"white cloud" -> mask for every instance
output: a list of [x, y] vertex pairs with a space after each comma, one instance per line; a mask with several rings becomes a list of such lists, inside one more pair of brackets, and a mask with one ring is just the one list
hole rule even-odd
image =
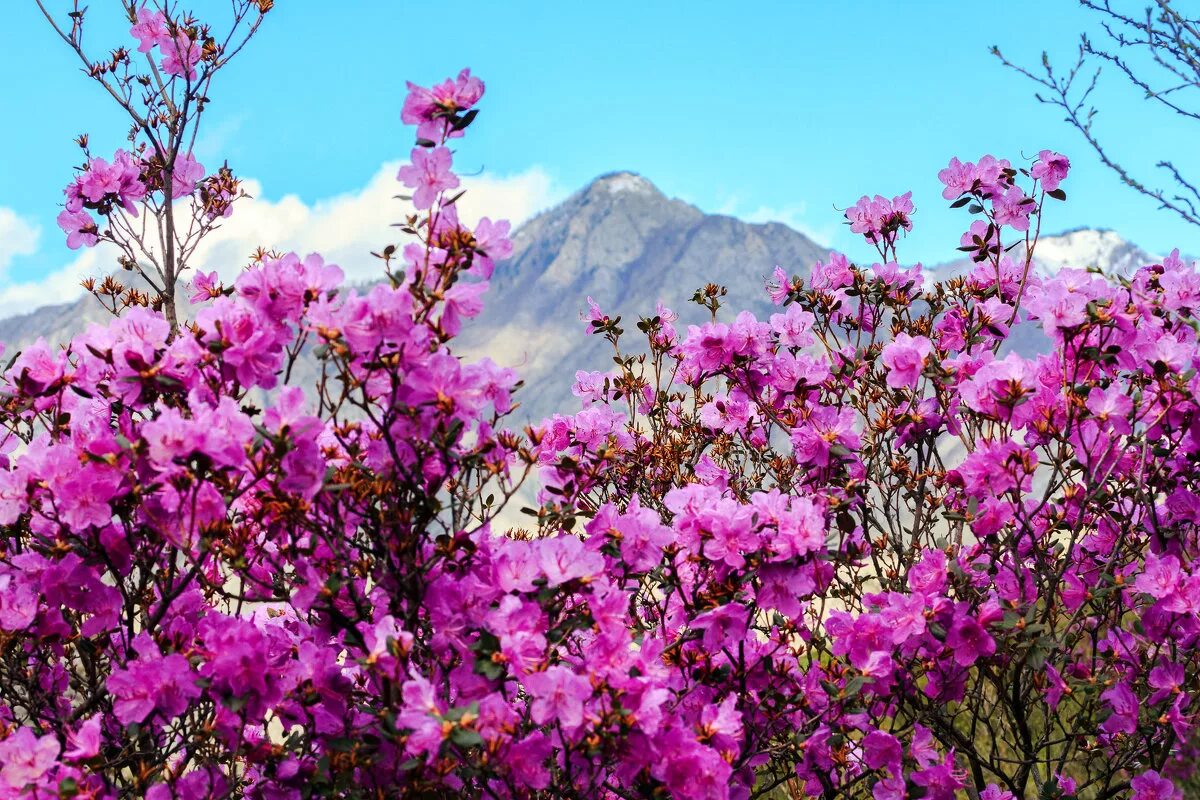
[[0, 277], [17, 256], [30, 255], [36, 252], [40, 231], [38, 226], [24, 219], [9, 208], [0, 207]]
[[[224, 277], [236, 276], [259, 246], [279, 251], [318, 252], [343, 268], [349, 281], [361, 281], [382, 275], [380, 261], [369, 254], [403, 238], [398, 230], [389, 226], [405, 217], [407, 204], [394, 198], [405, 190], [394, 178], [400, 163], [385, 163], [361, 190], [307, 204], [295, 195], [286, 195], [277, 200], [268, 199], [265, 188], [255, 181], [246, 181], [246, 191], [253, 197], [238, 202], [233, 215], [202, 244], [190, 262], [194, 269], [215, 270]], [[483, 216], [510, 219], [515, 225], [560, 200], [566, 193], [559, 189], [542, 169], [536, 167], [511, 175], [482, 175], [462, 179], [466, 193], [458, 202], [460, 218], [470, 225]], [[45, 304], [70, 301], [81, 294], [80, 281], [87, 276], [102, 276], [116, 267], [112, 251], [99, 247], [81, 252], [73, 261], [38, 281], [20, 283], [0, 282], [0, 317], [23, 313]], [[36, 248], [37, 233], [11, 214], [13, 222], [6, 222], [5, 209], [0, 208], [0, 269], [17, 253], [32, 253]], [[6, 237], [7, 225], [17, 232]]]
[[748, 222], [758, 223], [775, 222], [781, 223], [803, 234], [818, 245], [829, 246], [835, 241], [841, 231], [841, 226], [835, 223], [814, 225], [809, 221], [811, 216], [808, 212], [806, 204], [801, 203], [796, 205], [779, 208], [762, 206], [738, 216]]
[[806, 203], [801, 202], [781, 207], [761, 205], [749, 206], [740, 195], [735, 194], [728, 197], [713, 213], [721, 214], [735, 217], [746, 222], [757, 223], [777, 222], [785, 225], [803, 234], [819, 246], [826, 247], [834, 247], [843, 232], [840, 218], [814, 223], [812, 214]]

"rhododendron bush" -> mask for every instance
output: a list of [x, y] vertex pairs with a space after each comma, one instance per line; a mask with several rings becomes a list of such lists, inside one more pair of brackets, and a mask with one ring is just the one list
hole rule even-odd
[[[485, 87], [467, 70], [431, 88], [409, 85], [400, 118], [416, 128], [416, 145], [397, 178], [414, 211], [400, 223], [408, 241], [380, 249], [380, 280], [368, 290], [345, 288], [341, 271], [319, 257], [261, 251], [228, 285], [213, 271], [192, 274], [192, 319], [177, 319], [173, 287], [144, 297], [110, 279], [95, 290], [116, 315], [61, 347], [40, 342], [11, 357], [1, 385], [4, 439], [0, 487], [0, 797], [189, 798], [427, 797], [738, 798], [770, 796], [1173, 799], [1191, 761], [1200, 628], [1200, 421], [1195, 400], [1200, 274], [1176, 255], [1122, 277], [1069, 268], [1046, 276], [1033, 263], [1043, 216], [1064, 193], [1069, 161], [1048, 150], [1023, 167], [988, 156], [943, 170], [944, 197], [964, 215], [967, 274], [940, 282], [900, 262], [897, 248], [915, 213], [911, 196], [861, 198], [846, 219], [879, 258], [867, 266], [835, 252], [800, 279], [778, 269], [768, 288], [776, 314], [725, 313], [716, 285], [695, 293], [711, 321], [687, 327], [665, 306], [637, 322], [638, 345], [593, 301], [585, 328], [613, 343], [616, 368], [576, 374], [581, 410], [517, 431], [518, 375], [491, 362], [456, 356], [454, 337], [479, 312], [488, 280], [510, 252], [506, 222], [459, 220], [454, 163]], [[206, 76], [236, 49], [172, 7], [126, 5], [140, 57], [125, 51], [99, 77], [149, 88], [145, 98], [115, 94], [137, 117], [133, 149], [89, 159], [67, 189], [62, 224], [71, 246], [117, 245], [131, 268], [174, 284], [196, 242], [160, 262], [171, 238], [145, 234], [133, 220], [191, 218], [197, 238], [215, 229], [239, 193], [229, 168], [209, 177], [181, 145], [197, 121], [179, 109], [207, 93]], [[539, 493], [516, 530], [497, 522], [528, 478]], [[1046, 345], [1035, 358], [1012, 348], [1016, 331], [1041, 331]], [[298, 358], [320, 363], [315, 386], [292, 380]], [[270, 2], [234, 4], [261, 17]]]

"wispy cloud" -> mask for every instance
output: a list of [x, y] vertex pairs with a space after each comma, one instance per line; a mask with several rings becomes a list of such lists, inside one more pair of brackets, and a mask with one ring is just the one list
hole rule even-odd
[[40, 235], [39, 226], [23, 218], [9, 208], [0, 207], [0, 278], [2, 278], [6, 269], [17, 256], [30, 255], [36, 252]]
[[714, 212], [736, 217], [747, 222], [758, 223], [778, 222], [785, 225], [803, 234], [820, 246], [836, 247], [843, 232], [840, 224], [835, 220], [814, 222], [814, 218], [818, 216], [812, 212], [807, 203], [800, 202], [780, 207], [747, 204], [740, 195], [731, 195]]

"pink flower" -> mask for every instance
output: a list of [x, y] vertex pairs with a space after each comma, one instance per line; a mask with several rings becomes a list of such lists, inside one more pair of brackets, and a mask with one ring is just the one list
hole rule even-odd
[[893, 388], [912, 388], [916, 386], [927, 359], [933, 348], [932, 341], [922, 335], [914, 337], [905, 333], [901, 333], [882, 350], [882, 362], [888, 370], [886, 378], [887, 385]]
[[903, 755], [902, 745], [898, 739], [890, 734], [880, 730], [872, 730], [862, 740], [863, 756], [864, 762], [869, 769], [880, 769], [886, 767], [894, 774], [898, 774], [902, 765]]
[[1012, 178], [1013, 172], [1011, 164], [1007, 159], [997, 159], [990, 155], [985, 155], [979, 159], [976, 169], [981, 191], [986, 196], [993, 196], [1003, 193], [1008, 187], [1012, 186]]
[[505, 220], [493, 221], [487, 217], [482, 217], [473, 231], [476, 249], [475, 256], [470, 272], [485, 280], [492, 276], [496, 261], [507, 259], [512, 253], [512, 243], [509, 237], [511, 224]]
[[1148, 594], [1156, 599], [1160, 599], [1170, 596], [1178, 590], [1182, 576], [1179, 560], [1173, 555], [1159, 556], [1153, 553], [1147, 553], [1143, 571], [1135, 577], [1134, 588], [1138, 591]]
[[584, 721], [584, 704], [593, 694], [592, 686], [586, 677], [564, 666], [554, 665], [544, 671], [527, 675], [523, 681], [526, 690], [533, 699], [530, 708], [533, 721], [538, 724], [557, 722], [568, 730], [578, 728]]
[[619, 534], [622, 559], [634, 570], [639, 571], [651, 569], [662, 561], [663, 549], [674, 540], [674, 532], [662, 523], [657, 513], [650, 509], [642, 509], [639, 498], [635, 495], [625, 512], [612, 523], [612, 528]]
[[801, 421], [790, 433], [797, 460], [803, 463], [809, 463], [819, 467], [827, 466], [834, 447], [840, 447], [843, 452], [856, 450], [861, 442], [859, 435], [854, 431], [855, 416], [853, 410], [848, 408], [838, 409], [826, 406], [818, 406], [811, 411], [807, 419]]
[[1037, 208], [1036, 203], [1023, 192], [1019, 187], [1014, 185], [1001, 192], [997, 192], [992, 195], [993, 214], [997, 227], [1009, 227], [1016, 231], [1023, 232], [1029, 229], [1029, 217]]
[[64, 754], [65, 759], [75, 761], [86, 761], [96, 756], [101, 751], [103, 715], [97, 714], [92, 716], [82, 723], [76, 731], [68, 733], [68, 744], [73, 748]]
[[546, 734], [539, 731], [532, 734], [519, 741], [515, 741], [504, 754], [504, 764], [518, 784], [536, 791], [543, 790], [548, 787], [550, 780], [550, 773], [545, 764], [547, 760], [554, 751], [554, 746], [551, 740]]
[[452, 158], [450, 150], [444, 147], [430, 148], [415, 148], [411, 154], [412, 163], [400, 168], [397, 177], [404, 185], [415, 189], [413, 200], [414, 206], [419, 210], [429, 209], [442, 191], [459, 187], [459, 179], [451, 172]]
[[1030, 170], [1030, 176], [1041, 181], [1042, 188], [1048, 192], [1057, 190], [1060, 184], [1067, 176], [1070, 166], [1069, 159], [1065, 156], [1049, 150], [1041, 150], [1037, 160]]
[[184, 77], [189, 81], [194, 81], [197, 76], [195, 66], [200, 60], [203, 53], [203, 48], [200, 42], [192, 40], [185, 30], [179, 29], [173, 38], [168, 35], [161, 38], [158, 44], [163, 54], [162, 61], [163, 71], [170, 75]]
[[[55, 767], [60, 750], [59, 742], [52, 733], [37, 738], [32, 729], [21, 726], [0, 744], [0, 784], [11, 790], [19, 790], [32, 784], [36, 784], [51, 770]], [[14, 794], [5, 793], [5, 796], [25, 796]]]
[[891, 629], [891, 639], [894, 644], [900, 645], [911, 639], [923, 635], [926, 629], [925, 613], [927, 605], [925, 598], [921, 594], [908, 595], [893, 593], [889, 599], [889, 605], [882, 613], [883, 619]]
[[802, 348], [813, 344], [815, 340], [811, 330], [815, 322], [814, 314], [804, 310], [797, 304], [788, 305], [783, 314], [773, 314], [769, 320], [772, 330], [778, 335], [780, 344], [785, 346]]
[[978, 171], [973, 163], [961, 163], [957, 157], [951, 159], [948, 166], [939, 172], [937, 177], [946, 187], [943, 191], [943, 197], [948, 200], [954, 200], [963, 194], [971, 191], [978, 176]]
[[787, 274], [780, 265], [775, 265], [771, 278], [766, 283], [766, 288], [774, 305], [782, 305], [786, 299], [791, 289], [791, 282]]
[[857, 203], [845, 212], [852, 232], [862, 234], [867, 241], [873, 243], [893, 240], [901, 229], [909, 232], [912, 228], [911, 215], [915, 211], [910, 197], [913, 193], [909, 192], [889, 200], [877, 194], [873, 199], [866, 196], [861, 197]]
[[[1156, 665], [1149, 673], [1148, 684], [1156, 690], [1149, 698], [1148, 702], [1153, 705], [1181, 693], [1186, 680], [1186, 671], [1182, 664], [1167, 662]], [[1185, 696], [1185, 700], [1190, 699]]]
[[1182, 792], [1169, 780], [1161, 776], [1157, 771], [1149, 770], [1131, 779], [1130, 786], [1133, 790], [1132, 800], [1182, 800]]
[[810, 276], [810, 284], [812, 288], [819, 291], [832, 292], [840, 288], [850, 285], [853, 281], [854, 274], [846, 256], [837, 252], [830, 252], [827, 262], [817, 261], [811, 269]]
[[600, 573], [604, 568], [604, 561], [600, 554], [591, 549], [585, 541], [573, 535], [564, 534], [539, 541], [537, 551], [537, 563], [547, 582], [547, 586], [556, 586], [578, 579], [589, 579]]
[[1122, 682], [1110, 687], [1101, 694], [1101, 698], [1110, 710], [1110, 714], [1101, 724], [1101, 729], [1110, 734], [1125, 733], [1133, 734], [1137, 729], [1139, 705], [1138, 698], [1126, 683]]
[[963, 667], [972, 666], [979, 658], [993, 655], [996, 650], [996, 643], [974, 616], [967, 613], [957, 613], [954, 621], [947, 633], [946, 644], [951, 648], [955, 662]]
[[166, 720], [175, 717], [186, 711], [192, 700], [200, 696], [201, 691], [195, 684], [195, 675], [187, 658], [177, 652], [160, 657], [149, 651], [157, 646], [149, 643], [145, 654], [122, 669], [114, 669], [106, 684], [114, 699], [113, 708], [118, 721], [125, 725], [142, 722], [153, 713], [160, 712]]
[[136, 11], [137, 21], [130, 30], [130, 34], [139, 40], [138, 52], [148, 53], [168, 36], [165, 16], [159, 11], [150, 9], [143, 6]]
[[86, 211], [81, 209], [77, 211], [64, 210], [58, 215], [57, 220], [58, 225], [67, 235], [67, 246], [71, 249], [77, 249], [81, 246], [88, 247], [94, 246], [98, 240], [98, 228], [92, 216]]
[[409, 92], [403, 104], [401, 118], [405, 124], [417, 126], [417, 137], [439, 143], [443, 138], [455, 138], [463, 136], [463, 130], [451, 130], [446, 115], [468, 110], [480, 100], [485, 90], [483, 81], [471, 75], [469, 69], [463, 69], [457, 77], [448, 79], [432, 88], [425, 88], [408, 82]]
[[994, 784], [989, 784], [980, 794], [980, 800], [1014, 800], [1014, 796], [1012, 793], [1002, 789]]
[[117, 150], [111, 163], [101, 158], [91, 158], [86, 167], [64, 191], [67, 196], [66, 209], [71, 212], [77, 212], [86, 207], [97, 209], [108, 214], [109, 204], [119, 205], [129, 214], [137, 216], [136, 203], [145, 197], [148, 190], [141, 178], [142, 170], [140, 163], [126, 151]]
[[216, 270], [206, 273], [197, 271], [191, 283], [193, 292], [189, 297], [190, 302], [197, 304], [222, 295], [222, 288]]
[[203, 166], [193, 158], [191, 153], [180, 153], [176, 157], [172, 173], [172, 199], [178, 199], [193, 193], [199, 181], [204, 178], [205, 170]]
[[744, 396], [738, 394], [733, 396], [721, 395], [715, 396], [712, 401], [702, 407], [699, 414], [700, 421], [708, 428], [733, 434], [743, 430], [752, 418], [752, 409]]

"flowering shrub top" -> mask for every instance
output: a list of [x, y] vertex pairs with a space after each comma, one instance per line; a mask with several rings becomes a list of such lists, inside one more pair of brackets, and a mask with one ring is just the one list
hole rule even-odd
[[[417, 127], [417, 147], [397, 179], [413, 191], [407, 246], [381, 249], [386, 280], [365, 292], [343, 288], [341, 271], [318, 257], [264, 253], [228, 287], [211, 272], [196, 275], [190, 326], [137, 306], [57, 350], [41, 342], [16, 356], [3, 374], [0, 519], [0, 798], [612, 797], [745, 798], [787, 788], [806, 796], [1174, 798], [1168, 775], [1192, 734], [1198, 660], [1196, 335], [1200, 277], [1176, 256], [1119, 279], [1072, 269], [1042, 277], [1032, 266], [1046, 196], [1061, 198], [1067, 159], [1045, 151], [1028, 172], [989, 157], [942, 172], [947, 197], [976, 217], [961, 245], [976, 264], [968, 276], [937, 283], [897, 262], [897, 244], [915, 214], [911, 197], [862, 199], [846, 216], [882, 259], [866, 268], [835, 252], [803, 281], [778, 270], [770, 289], [779, 313], [720, 318], [717, 286], [696, 293], [713, 320], [680, 332], [669, 308], [637, 323], [647, 342], [637, 355], [624, 350], [620, 321], [591, 303], [588, 330], [614, 343], [617, 369], [577, 375], [583, 409], [520, 434], [505, 428], [518, 377], [489, 361], [463, 362], [451, 345], [510, 247], [506, 222], [460, 223], [451, 148], [474, 121], [484, 84], [466, 71], [431, 90], [411, 85], [402, 120]], [[94, 159], [68, 190], [67, 214], [131, 212], [153, 183], [147, 161]], [[191, 81], [178, 26], [138, 9], [132, 32], [146, 52], [160, 48], [165, 71]], [[494, 531], [493, 522], [531, 469], [540, 473], [541, 495], [526, 530]], [[1039, 325], [1052, 343], [1035, 359], [1002, 350], [1017, 325]], [[321, 361], [317, 386], [292, 386], [292, 365], [306, 351]], [[182, 194], [203, 171], [175, 162]]]

